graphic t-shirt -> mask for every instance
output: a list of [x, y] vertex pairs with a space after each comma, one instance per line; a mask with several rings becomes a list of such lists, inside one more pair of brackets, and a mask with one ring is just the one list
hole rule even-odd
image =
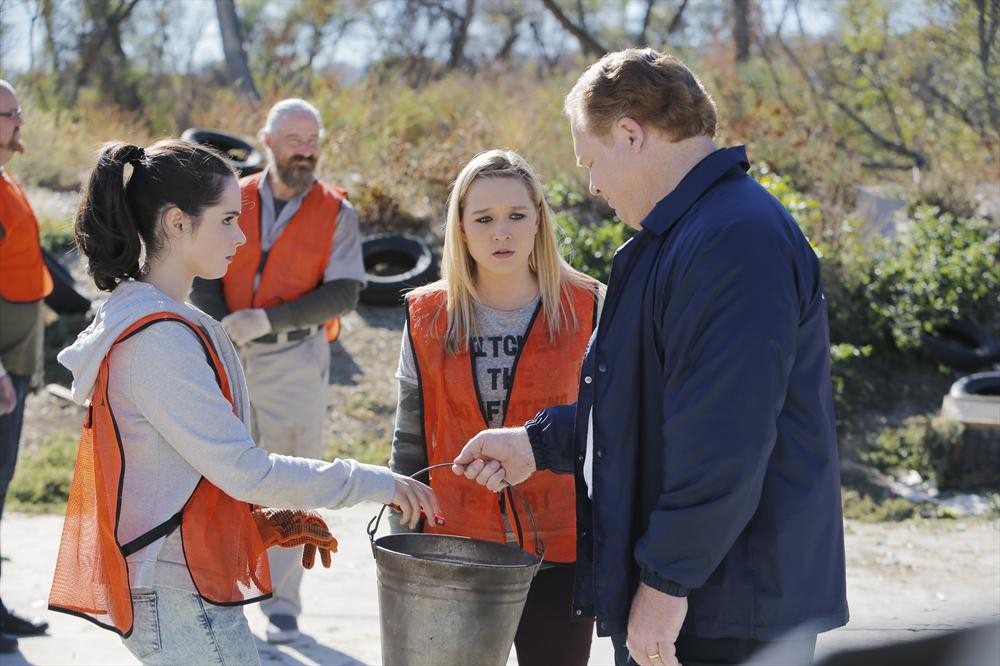
[[[477, 386], [480, 406], [488, 427], [501, 427], [503, 422], [505, 405], [513, 378], [514, 363], [526, 338], [528, 327], [540, 302], [537, 295], [531, 302], [515, 310], [499, 310], [474, 302], [475, 313], [480, 334], [471, 336], [468, 343]], [[418, 381], [413, 351], [409, 341], [408, 331], [404, 333], [397, 378], [415, 385]]]

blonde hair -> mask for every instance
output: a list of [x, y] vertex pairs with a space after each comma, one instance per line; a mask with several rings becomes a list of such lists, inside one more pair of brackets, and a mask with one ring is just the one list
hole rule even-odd
[[596, 137], [606, 137], [615, 122], [623, 117], [629, 117], [641, 124], [656, 128], [673, 142], [701, 135], [712, 137], [716, 134], [717, 114], [715, 103], [694, 74], [676, 57], [647, 48], [632, 48], [607, 54], [584, 71], [566, 98], [564, 109], [574, 126]]
[[[457, 354], [467, 342], [468, 337], [479, 332], [473, 304], [480, 300], [475, 285], [476, 264], [468, 250], [462, 234], [461, 223], [466, 196], [473, 182], [481, 178], [513, 178], [523, 183], [538, 211], [538, 228], [529, 260], [529, 268], [537, 278], [542, 306], [550, 340], [554, 340], [567, 325], [573, 329], [579, 324], [571, 300], [564, 301], [560, 296], [572, 286], [591, 288], [603, 297], [604, 285], [571, 267], [560, 254], [551, 212], [538, 177], [525, 159], [513, 151], [494, 149], [477, 154], [461, 171], [453, 184], [448, 200], [443, 257], [441, 266], [442, 280], [413, 291], [415, 295], [445, 290], [448, 321], [445, 339], [446, 351]], [[440, 314], [439, 310], [432, 318], [432, 329]]]

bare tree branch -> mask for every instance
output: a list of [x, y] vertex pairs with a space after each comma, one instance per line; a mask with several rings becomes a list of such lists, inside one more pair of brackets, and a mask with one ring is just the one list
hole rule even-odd
[[647, 33], [652, 14], [652, 10], [656, 0], [647, 0], [647, 2], [642, 23], [641, 28], [635, 40], [636, 46], [641, 47], [646, 46], [648, 41], [647, 37]]
[[603, 56], [607, 51], [586, 29], [573, 23], [565, 14], [558, 5], [555, 0], [543, 0], [543, 4], [563, 27], [565, 29], [576, 37], [580, 44], [581, 48], [585, 53], [598, 57]]
[[670, 22], [667, 29], [667, 34], [670, 35], [677, 31], [682, 26], [681, 20], [685, 10], [688, 5], [689, 0], [683, 0]]

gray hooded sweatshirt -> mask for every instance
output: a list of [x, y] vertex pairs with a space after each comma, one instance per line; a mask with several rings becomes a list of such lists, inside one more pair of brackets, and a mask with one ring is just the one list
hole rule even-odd
[[[217, 321], [190, 305], [177, 303], [149, 283], [129, 281], [120, 284], [98, 311], [94, 321], [57, 359], [73, 373], [72, 396], [80, 405], [88, 405], [103, 358], [121, 333], [140, 318], [162, 311], [174, 312], [199, 326], [208, 335], [227, 372], [237, 413], [222, 393], [200, 343], [192, 331], [179, 322], [157, 322], [114, 347], [110, 354], [109, 401], [122, 438], [125, 466], [117, 542], [125, 544], [168, 519], [183, 508], [202, 475], [236, 500], [268, 506], [291, 508], [344, 508], [363, 501], [391, 503], [395, 490], [395, 481], [389, 469], [348, 460], [323, 461], [273, 454], [255, 446], [249, 431], [250, 407], [245, 378], [232, 343]], [[156, 585], [195, 591], [184, 560], [179, 529], [127, 558], [132, 589]]]

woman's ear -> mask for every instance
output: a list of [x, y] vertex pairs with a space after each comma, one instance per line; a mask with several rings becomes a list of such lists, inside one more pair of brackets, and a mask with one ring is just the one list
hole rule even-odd
[[190, 217], [177, 207], [173, 206], [164, 211], [161, 217], [161, 228], [166, 238], [171, 239], [183, 237], [189, 233], [192, 225]]

